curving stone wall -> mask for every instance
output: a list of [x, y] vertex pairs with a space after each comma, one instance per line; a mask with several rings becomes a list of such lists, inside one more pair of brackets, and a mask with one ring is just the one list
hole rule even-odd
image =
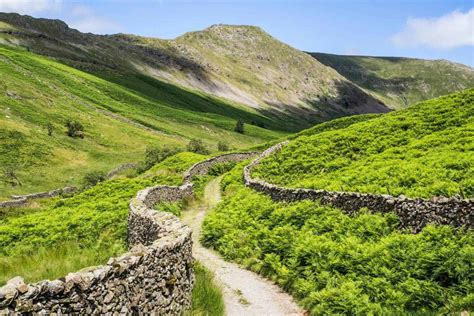
[[289, 142], [285, 141], [274, 146], [266, 150], [252, 162], [244, 168], [244, 179], [245, 185], [261, 192], [268, 194], [273, 200], [282, 201], [295, 201], [307, 199], [314, 200], [318, 200], [324, 204], [329, 204], [341, 209], [349, 214], [354, 214], [362, 208], [366, 208], [371, 211], [376, 212], [394, 212], [399, 216], [401, 228], [409, 228], [414, 233], [418, 232], [429, 223], [448, 225], [456, 227], [465, 227], [469, 229], [474, 228], [474, 200], [470, 199], [447, 198], [443, 197], [435, 197], [431, 199], [423, 199], [419, 198], [415, 199], [407, 198], [403, 196], [395, 197], [388, 195], [381, 195], [364, 193], [348, 192], [338, 192], [297, 188], [294, 189], [281, 187], [262, 180], [252, 178], [251, 173], [252, 168], [260, 163], [261, 160], [278, 151]]
[[[0, 208], [15, 207], [19, 207], [25, 205], [29, 200], [43, 198], [50, 198], [59, 195], [63, 193], [70, 193], [74, 192], [78, 189], [73, 186], [68, 186], [55, 190], [35, 193], [24, 195], [13, 195], [11, 196], [13, 200], [9, 200], [0, 202]], [[107, 173], [106, 178], [109, 179], [116, 175], [125, 170], [138, 168], [138, 164], [134, 163], [125, 163], [113, 169]]]
[[236, 161], [248, 158], [250, 154], [230, 154], [212, 158], [191, 167], [185, 174], [185, 183], [180, 186], [156, 186], [139, 191], [129, 204], [128, 229], [128, 240], [131, 250], [118, 258], [111, 258], [106, 265], [86, 268], [78, 272], [69, 273], [66, 277], [51, 281], [47, 280], [32, 284], [26, 284], [21, 277], [15, 277], [0, 289], [0, 314], [9, 313], [106, 314], [143, 314], [180, 315], [191, 306], [191, 296], [194, 282], [191, 229], [180, 222], [176, 216], [166, 212], [158, 212], [151, 208], [159, 201], [173, 202], [193, 194], [192, 176], [205, 172], [214, 164], [229, 161]]
[[56, 196], [65, 193], [70, 193], [75, 192], [78, 188], [71, 186], [66, 187], [55, 190], [43, 192], [34, 193], [25, 195], [12, 195], [13, 200], [3, 201], [5, 202], [0, 202], [0, 208], [5, 207], [18, 207], [24, 205], [29, 200], [43, 198], [48, 198]]
[[220, 155], [195, 164], [184, 174], [184, 182], [186, 183], [190, 182], [192, 178], [196, 175], [202, 175], [207, 174], [212, 166], [216, 164], [228, 162], [236, 162], [248, 159], [256, 156], [259, 152], [248, 152], [246, 153], [232, 153]]

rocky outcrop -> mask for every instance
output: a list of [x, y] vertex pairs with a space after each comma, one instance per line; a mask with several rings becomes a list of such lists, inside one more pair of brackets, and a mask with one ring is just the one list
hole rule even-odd
[[251, 157], [254, 153], [238, 153], [215, 157], [194, 165], [185, 174], [185, 183], [180, 186], [156, 186], [139, 191], [129, 205], [128, 228], [128, 242], [131, 250], [118, 258], [111, 258], [106, 265], [87, 268], [77, 272], [69, 273], [66, 277], [51, 281], [47, 280], [27, 285], [21, 277], [15, 277], [0, 289], [0, 314], [6, 313], [109, 314], [139, 314], [180, 315], [191, 306], [191, 295], [194, 282], [191, 229], [180, 222], [178, 218], [170, 213], [157, 211], [152, 208], [158, 202], [170, 202], [179, 200], [193, 194], [193, 185], [191, 181], [193, 175], [206, 173], [214, 164], [231, 161], [237, 161]]
[[403, 196], [395, 197], [388, 195], [380, 195], [367, 193], [345, 192], [335, 192], [331, 191], [296, 188], [286, 188], [275, 185], [262, 180], [252, 178], [251, 173], [252, 168], [260, 163], [261, 160], [278, 151], [289, 142], [287, 141], [278, 144], [270, 148], [265, 151], [251, 163], [244, 168], [244, 179], [245, 185], [259, 191], [267, 194], [277, 201], [295, 201], [307, 199], [320, 201], [323, 204], [329, 204], [339, 208], [349, 214], [354, 214], [364, 207], [373, 212], [394, 212], [399, 218], [401, 228], [408, 228], [414, 233], [419, 232], [429, 223], [459, 227], [474, 228], [474, 200], [459, 199], [455, 198], [435, 197], [431, 199], [423, 199], [419, 198], [415, 199], [407, 198]]

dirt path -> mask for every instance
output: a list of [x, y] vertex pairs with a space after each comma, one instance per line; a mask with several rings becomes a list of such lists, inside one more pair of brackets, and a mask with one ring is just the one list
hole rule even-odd
[[201, 226], [207, 210], [211, 209], [220, 201], [220, 177], [210, 181], [205, 188], [204, 198], [204, 202], [192, 206], [187, 210], [183, 212], [182, 220], [192, 228], [193, 232], [193, 250], [195, 258], [200, 261], [203, 265], [213, 272], [217, 281], [222, 286], [227, 315], [303, 315], [302, 311], [293, 300], [291, 296], [285, 293], [276, 285], [254, 273], [245, 269], [241, 268], [236, 264], [225, 261], [216, 253], [202, 246], [199, 242], [199, 238], [201, 230]]

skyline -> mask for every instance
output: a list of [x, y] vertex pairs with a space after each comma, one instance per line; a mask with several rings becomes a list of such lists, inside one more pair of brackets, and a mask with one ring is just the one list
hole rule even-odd
[[251, 1], [244, 0], [236, 1], [182, 1], [178, 0], [144, 1], [100, 1], [80, 0], [76, 1], [46, 0], [0, 0], [0, 11], [26, 14], [36, 17], [53, 18], [63, 20], [71, 27], [84, 32], [103, 34], [119, 32], [166, 39], [172, 39], [187, 32], [201, 30], [214, 24], [257, 25], [274, 37], [302, 51], [349, 55], [390, 56], [431, 59], [445, 59], [474, 67], [474, 9], [471, 1], [393, 1], [389, 2], [375, 1], [267, 1], [263, 0]]

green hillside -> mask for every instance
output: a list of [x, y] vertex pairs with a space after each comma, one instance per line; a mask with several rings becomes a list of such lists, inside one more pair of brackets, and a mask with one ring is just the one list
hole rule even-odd
[[222, 183], [224, 194], [223, 201], [207, 215], [203, 227], [202, 241], [205, 245], [218, 251], [222, 256], [269, 278], [294, 296], [310, 315], [434, 315], [447, 314], [458, 315], [463, 311], [472, 311], [474, 307], [474, 232], [444, 226], [427, 226], [418, 234], [398, 230], [398, 219], [393, 213], [383, 214], [372, 214], [363, 212], [350, 216], [338, 209], [312, 201], [288, 202], [273, 202], [270, 197], [245, 187], [242, 180], [243, 163], [224, 177]]
[[[230, 147], [239, 148], [255, 145], [282, 136], [284, 132], [276, 131], [278, 123], [248, 108], [204, 94], [184, 89], [141, 75], [126, 75], [110, 73], [87, 73], [28, 51], [0, 45], [0, 198], [5, 198], [12, 194], [20, 194], [53, 189], [69, 184], [78, 184], [86, 173], [99, 170], [108, 171], [121, 163], [142, 160], [146, 147], [163, 146], [184, 147], [192, 137], [201, 139], [210, 150], [215, 151], [218, 140], [226, 141]], [[84, 138], [74, 138], [66, 135], [66, 124], [68, 120], [77, 121], [84, 126]], [[246, 123], [244, 134], [236, 133], [233, 129], [238, 119], [266, 127], [262, 128]], [[48, 136], [48, 125], [53, 134]]]
[[271, 182], [290, 187], [300, 187], [344, 191], [369, 192], [413, 197], [450, 196], [459, 195], [466, 198], [474, 198], [474, 88], [465, 91], [419, 103], [405, 109], [351, 124], [351, 119], [343, 119], [344, 124], [326, 123], [328, 127], [322, 129], [317, 126], [304, 132], [292, 141], [278, 153], [267, 158], [255, 169], [255, 175]]
[[474, 68], [444, 60], [427, 60], [410, 58], [390, 57], [350, 56], [316, 53], [309, 53], [316, 59], [323, 64], [332, 68], [352, 82], [363, 88], [392, 108], [406, 107], [414, 103], [465, 89], [474, 87]]
[[0, 43], [29, 49], [33, 52], [54, 58], [82, 71], [131, 75], [145, 75], [171, 84], [196, 90], [244, 105], [249, 110], [283, 122], [286, 130], [297, 131], [323, 121], [345, 115], [387, 112], [387, 107], [336, 72], [308, 55], [277, 40], [258, 27], [238, 25], [214, 25], [201, 31], [187, 33], [173, 40], [165, 40], [125, 34], [101, 35], [80, 32], [70, 28], [60, 20], [40, 19], [14, 14], [0, 13]]

